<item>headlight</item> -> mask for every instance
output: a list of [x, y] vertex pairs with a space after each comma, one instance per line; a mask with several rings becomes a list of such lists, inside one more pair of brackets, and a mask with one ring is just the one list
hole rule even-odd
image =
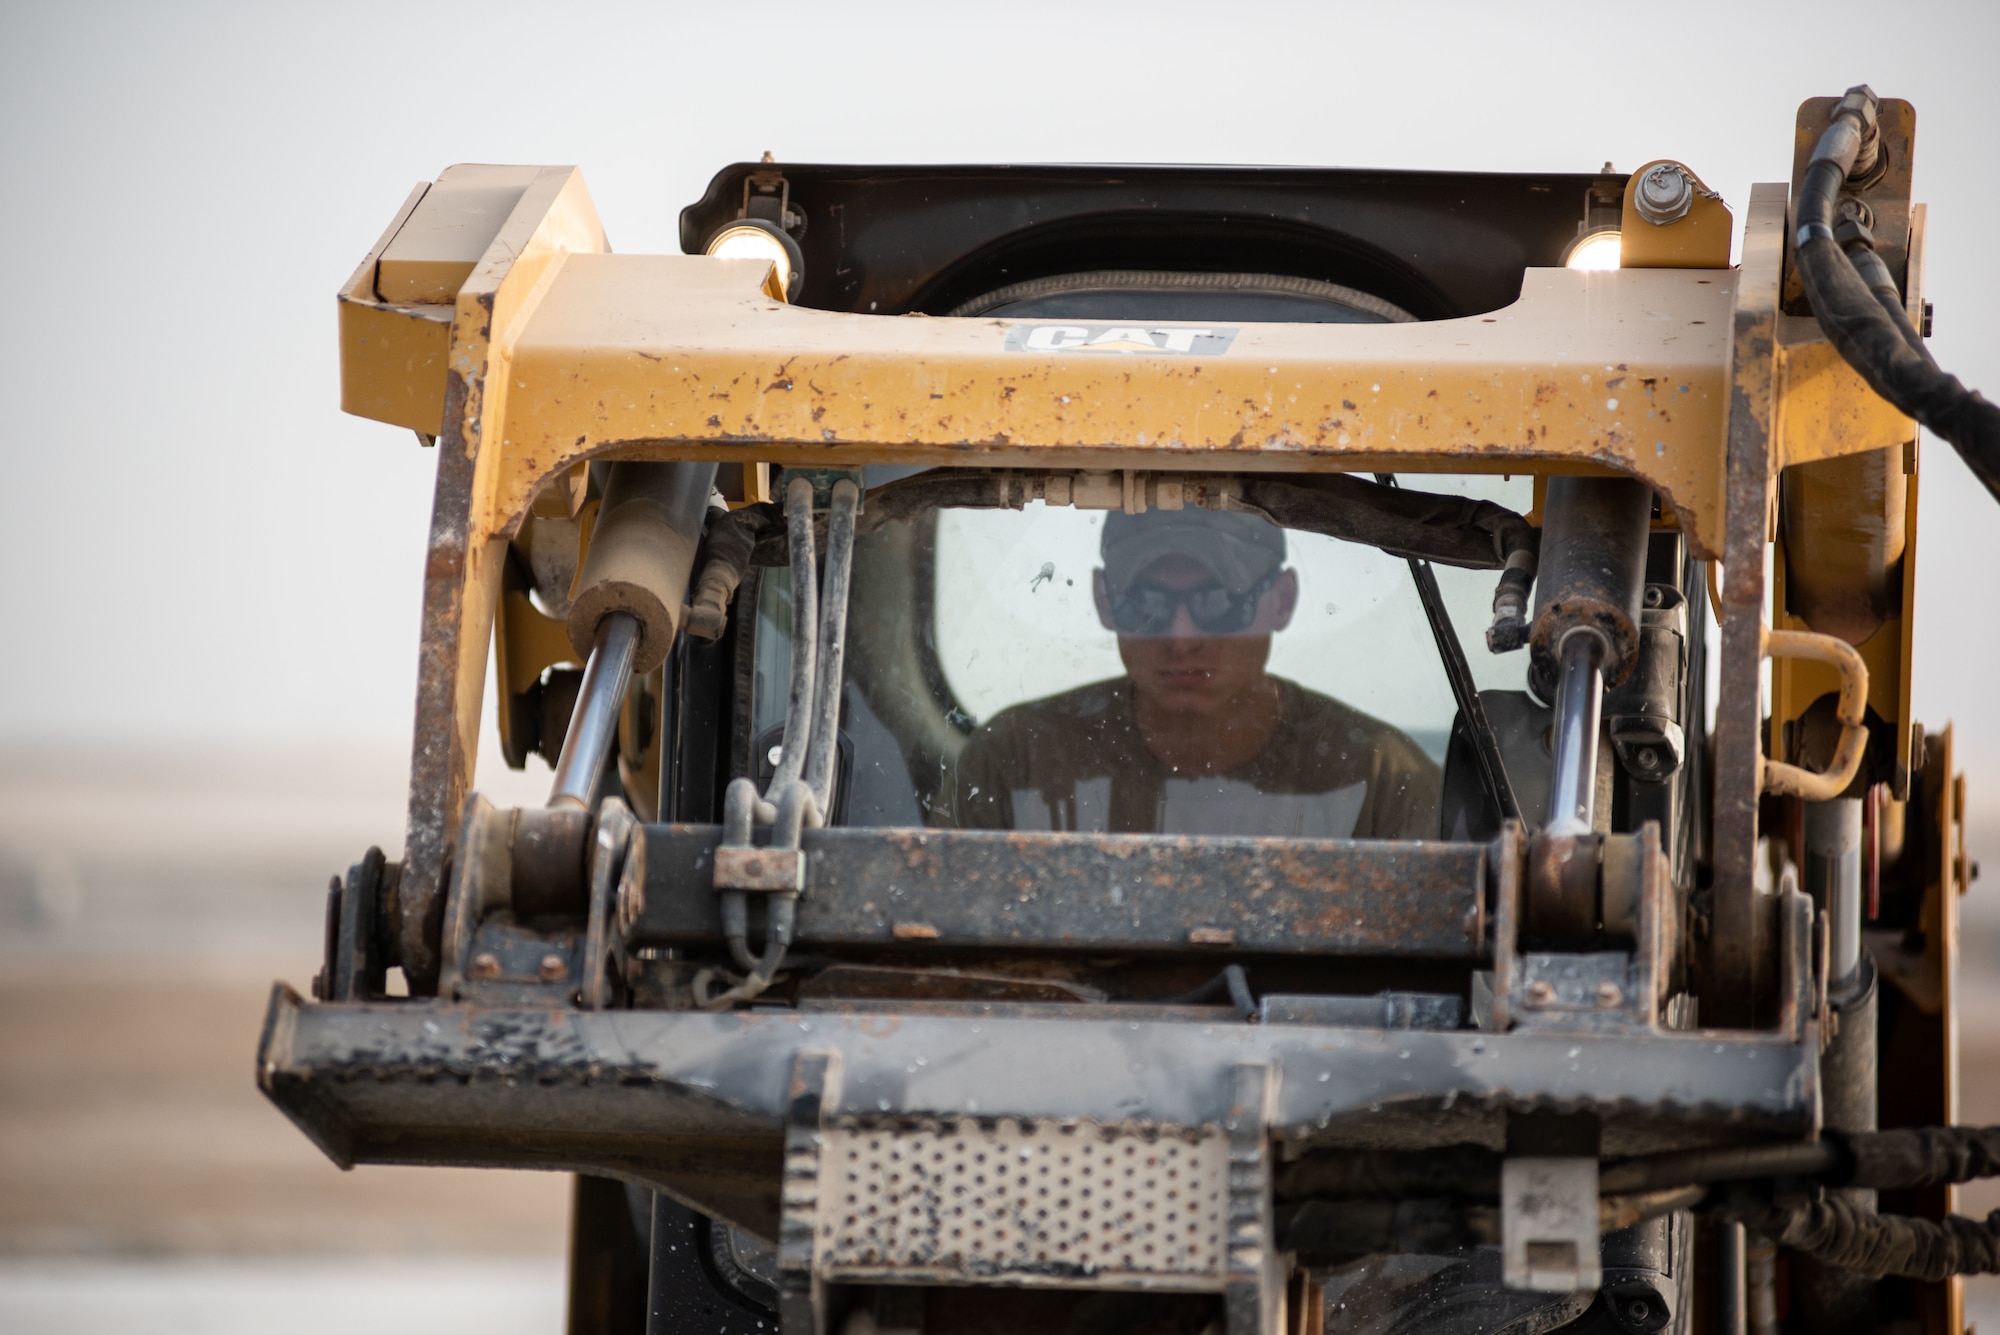
[[1619, 270], [1621, 261], [1621, 233], [1617, 227], [1599, 227], [1585, 232], [1572, 242], [1564, 257], [1564, 266], [1572, 270], [1591, 271]]
[[707, 255], [720, 258], [765, 260], [774, 266], [776, 294], [787, 300], [795, 296], [803, 276], [802, 253], [796, 241], [775, 224], [764, 219], [746, 218], [727, 223], [711, 237], [705, 249]]

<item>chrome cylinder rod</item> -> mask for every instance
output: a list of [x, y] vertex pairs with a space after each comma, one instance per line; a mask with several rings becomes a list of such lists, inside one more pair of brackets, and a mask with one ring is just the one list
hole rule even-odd
[[1594, 827], [1603, 674], [1604, 642], [1598, 634], [1579, 628], [1568, 634], [1559, 648], [1559, 662], [1552, 744], [1552, 766], [1547, 831], [1552, 834], [1576, 835], [1589, 833]]
[[1862, 841], [1863, 812], [1861, 799], [1838, 798], [1830, 801], [1804, 803], [1804, 887], [1827, 915], [1829, 924], [1828, 988], [1836, 1001], [1845, 1000], [1860, 983], [1860, 936], [1862, 916]]
[[629, 613], [613, 612], [600, 620], [555, 772], [548, 805], [591, 807], [605, 762], [616, 742], [619, 716], [641, 636], [640, 622]]

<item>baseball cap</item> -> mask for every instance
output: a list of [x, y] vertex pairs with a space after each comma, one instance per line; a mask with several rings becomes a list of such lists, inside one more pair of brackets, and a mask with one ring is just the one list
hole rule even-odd
[[1245, 593], [1284, 562], [1286, 553], [1284, 530], [1259, 515], [1186, 508], [1178, 510], [1151, 510], [1135, 515], [1115, 511], [1106, 516], [1101, 543], [1107, 585], [1114, 596], [1123, 596], [1142, 572], [1164, 556], [1179, 555], [1192, 559], [1213, 574], [1219, 586], [1233, 594]]

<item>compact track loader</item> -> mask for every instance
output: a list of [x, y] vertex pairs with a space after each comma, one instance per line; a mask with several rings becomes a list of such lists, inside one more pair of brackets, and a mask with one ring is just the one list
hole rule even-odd
[[[416, 432], [437, 454], [407, 828], [400, 861], [372, 849], [333, 887], [312, 999], [277, 985], [258, 1056], [261, 1088], [336, 1162], [528, 1167], [575, 1173], [570, 1331], [812, 1335], [1961, 1330], [1958, 1275], [2000, 1268], [2000, 1223], [1952, 1215], [1952, 1184], [2000, 1171], [2000, 1133], [1953, 1128], [1955, 904], [1967, 881], [1950, 731], [1925, 732], [1910, 712], [1921, 425], [2000, 483], [2000, 413], [1931, 360], [1911, 106], [1859, 88], [1800, 107], [1790, 183], [1754, 186], [1742, 219], [1686, 165], [1548, 175], [1206, 167], [733, 165], [681, 217], [681, 256], [614, 254], [574, 168], [457, 165], [414, 190], [339, 296], [344, 409]], [[504, 810], [469, 790], [487, 698], [508, 764], [549, 763], [548, 804]]]

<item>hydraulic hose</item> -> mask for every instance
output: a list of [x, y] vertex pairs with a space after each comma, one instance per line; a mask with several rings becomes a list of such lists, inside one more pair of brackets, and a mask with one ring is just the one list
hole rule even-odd
[[819, 657], [812, 709], [810, 743], [803, 771], [815, 806], [822, 815], [831, 813], [837, 756], [848, 603], [852, 580], [856, 512], [860, 491], [853, 481], [843, 478], [832, 485], [818, 650]]
[[[1605, 1163], [1599, 1174], [1601, 1224], [1607, 1230], [1678, 1209], [1702, 1208], [1827, 1265], [1871, 1278], [1896, 1275], [1935, 1281], [1956, 1274], [2000, 1273], [2000, 1210], [1982, 1221], [1952, 1214], [1941, 1221], [1876, 1213], [1840, 1195], [1820, 1194], [1820, 1188], [1888, 1190], [2000, 1177], [2000, 1127], [1938, 1127], [1850, 1133], [1828, 1130], [1814, 1143], [1724, 1147], [1648, 1155]], [[1414, 1152], [1321, 1151], [1304, 1155], [1277, 1172], [1273, 1192], [1303, 1249], [1341, 1253], [1387, 1246], [1424, 1251], [1419, 1235], [1427, 1231], [1458, 1241], [1491, 1226], [1503, 1156], [1482, 1146], [1461, 1145]]]
[[[1950, 443], [1990, 493], [2000, 500], [2000, 408], [1937, 366], [1904, 316], [1891, 315], [1902, 306], [1878, 257], [1873, 268], [1883, 271], [1866, 277], [1836, 234], [1835, 211], [1841, 187], [1849, 178], [1872, 170], [1876, 156], [1877, 97], [1865, 84], [1851, 89], [1836, 109], [1809, 162], [1798, 197], [1796, 245], [1801, 277], [1818, 323], [1845, 360], [1884, 399]], [[1859, 244], [1866, 233], [1850, 233], [1849, 240]]]
[[814, 580], [816, 562], [812, 484], [808, 479], [794, 478], [788, 486], [786, 498], [787, 532], [791, 562], [792, 626], [790, 682], [785, 725], [777, 769], [767, 790], [767, 801], [804, 774], [814, 719], [813, 708], [818, 659], [818, 590]]
[[1846, 1200], [1830, 1197], [1822, 1200], [1763, 1206], [1739, 1212], [1745, 1225], [1779, 1244], [1830, 1265], [1874, 1279], [1894, 1275], [1935, 1282], [1957, 1275], [2000, 1273], [2000, 1210], [1994, 1210], [1984, 1221], [1948, 1214], [1942, 1221], [1875, 1213]]
[[[1829, 1130], [1816, 1142], [1722, 1147], [1670, 1152], [1606, 1161], [1600, 1172], [1600, 1190], [1608, 1195], [1755, 1180], [1802, 1180], [1827, 1186], [1891, 1190], [2000, 1177], [2000, 1126], [1909, 1128], [1854, 1133]], [[1461, 1145], [1407, 1152], [1318, 1151], [1301, 1156], [1278, 1172], [1275, 1190], [1280, 1199], [1332, 1199], [1417, 1196], [1493, 1197], [1498, 1191], [1501, 1155], [1480, 1145]]]
[[[815, 490], [809, 478], [795, 477], [786, 485], [786, 514], [792, 590], [793, 635], [789, 706], [776, 774], [762, 796], [751, 779], [739, 776], [726, 788], [723, 850], [750, 850], [756, 825], [769, 823], [771, 854], [798, 857], [803, 829], [822, 827], [832, 809], [837, 766], [839, 712], [859, 488], [851, 479], [838, 479], [831, 488], [824, 584], [816, 586]], [[767, 910], [764, 949], [756, 954], [749, 946], [747, 885], [725, 880], [718, 860], [717, 883], [725, 939], [741, 977], [704, 967], [690, 981], [697, 1008], [714, 1011], [762, 996], [783, 969], [795, 928], [798, 892], [759, 884]]]

